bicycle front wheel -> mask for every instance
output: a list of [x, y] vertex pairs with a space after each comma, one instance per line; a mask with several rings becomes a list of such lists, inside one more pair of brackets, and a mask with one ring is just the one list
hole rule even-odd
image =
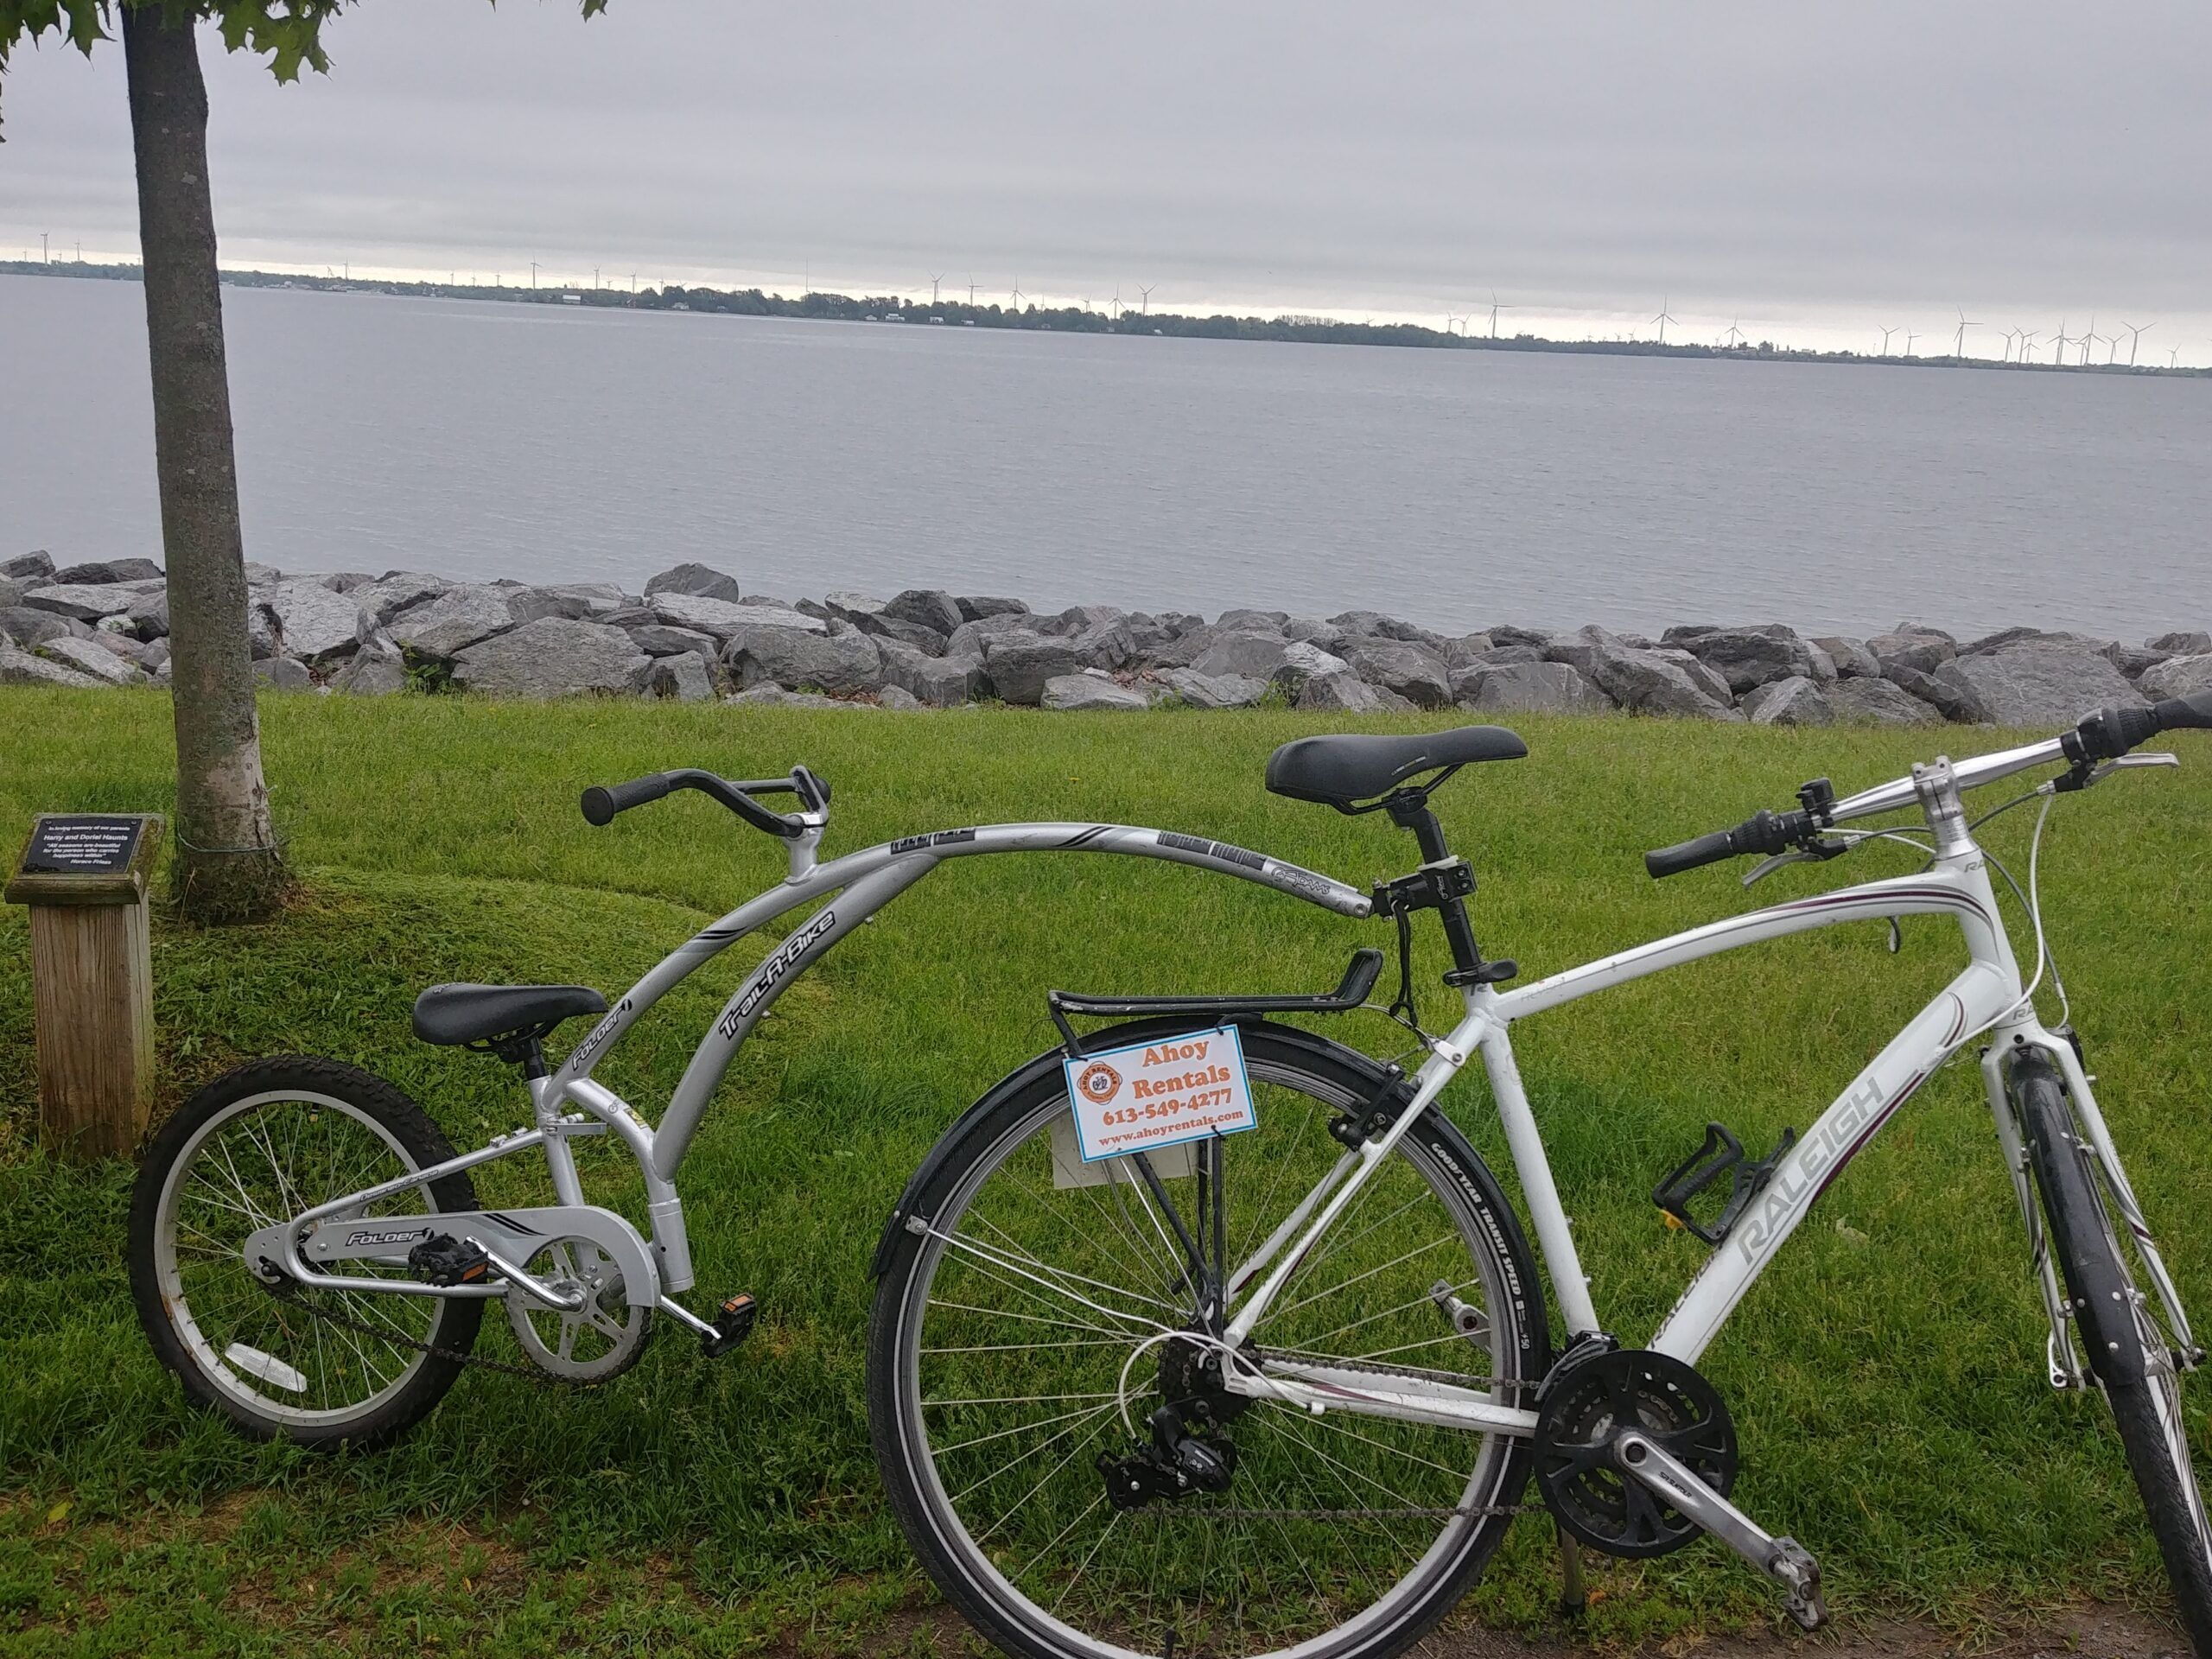
[[[1380, 1659], [1412, 1643], [1450, 1609], [1497, 1546], [1528, 1478], [1523, 1440], [1333, 1411], [1323, 1416], [1205, 1388], [1206, 1360], [1179, 1231], [1128, 1160], [1083, 1167], [1071, 1155], [1070, 1106], [1058, 1057], [1044, 1057], [998, 1087], [957, 1124], [916, 1179], [886, 1240], [871, 1329], [868, 1395], [877, 1453], [894, 1510], [926, 1571], [971, 1623], [1007, 1652], [1043, 1659], [1163, 1653]], [[1243, 1352], [1385, 1373], [1409, 1369], [1516, 1404], [1548, 1363], [1548, 1336], [1526, 1243], [1491, 1175], [1450, 1122], [1431, 1111], [1416, 1122], [1288, 1281]], [[1230, 1283], [1345, 1154], [1331, 1122], [1375, 1101], [1395, 1078], [1368, 1058], [1295, 1030], [1255, 1023], [1241, 1028], [1258, 1127], [1213, 1144], [1218, 1161], [1156, 1156], [1172, 1205], [1203, 1233], [1212, 1209], [1198, 1171], [1217, 1183]], [[1143, 1452], [1154, 1413], [1198, 1395], [1234, 1454], [1225, 1486], [1123, 1509], [1109, 1496], [1109, 1467]], [[1170, 1034], [1157, 1024], [1100, 1034], [1101, 1047]]]
[[2024, 1058], [2014, 1063], [2012, 1088], [2056, 1255], [2090, 1368], [2110, 1404], [2194, 1650], [2202, 1659], [2212, 1659], [2212, 1527], [2192, 1461], [2172, 1338], [2161, 1327], [2146, 1295], [2138, 1288], [2114, 1223], [2109, 1185], [2094, 1147], [2080, 1130], [2059, 1076], [2046, 1060]]

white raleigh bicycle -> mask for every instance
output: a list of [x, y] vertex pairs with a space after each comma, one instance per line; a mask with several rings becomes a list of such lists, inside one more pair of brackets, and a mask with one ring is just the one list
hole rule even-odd
[[[2145, 708], [2103, 709], [2056, 739], [1955, 763], [1941, 759], [1842, 800], [1815, 779], [1792, 809], [1646, 855], [1654, 877], [1752, 853], [1770, 869], [1885, 836], [1923, 849], [1924, 870], [1752, 911], [1508, 990], [1516, 964], [1483, 959], [1466, 915], [1474, 876], [1447, 849], [1428, 797], [1462, 765], [1524, 755], [1510, 731], [1483, 726], [1413, 736], [1320, 735], [1284, 745], [1268, 765], [1269, 790], [1351, 813], [1380, 810], [1417, 837], [1420, 868], [1367, 893], [1328, 883], [1305, 895], [1344, 914], [1395, 918], [1403, 966], [1412, 913], [1439, 911], [1465, 1016], [1446, 1036], [1415, 1033], [1427, 1057], [1413, 1073], [1266, 1016], [1363, 1005], [1382, 958], [1363, 951], [1333, 998], [1051, 998], [1065, 1042], [994, 1087], [943, 1139], [910, 1183], [878, 1247], [868, 1394], [879, 1463], [909, 1541], [945, 1596], [1001, 1649], [1038, 1659], [1138, 1654], [1390, 1656], [1421, 1637], [1456, 1603], [1498, 1546], [1530, 1480], [1566, 1537], [1618, 1556], [1658, 1556], [1710, 1532], [1778, 1587], [1789, 1618], [1809, 1630], [1825, 1618], [1817, 1563], [1796, 1541], [1771, 1535], [1728, 1500], [1738, 1454], [1727, 1404], [1694, 1367], [1722, 1324], [1826, 1188], [1936, 1068], [1974, 1043], [2049, 1319], [2048, 1377], [2056, 1389], [2100, 1389], [2112, 1407], [2196, 1653], [2212, 1658], [2212, 1543], [2177, 1386], [2204, 1358], [2123, 1170], [2069, 1027], [2043, 1025], [2031, 1000], [2047, 967], [2034, 849], [2020, 897], [2034, 933], [2036, 969], [2024, 982], [1974, 830], [1997, 812], [2176, 758], [2130, 752], [2162, 728], [2212, 726], [2212, 693]], [[1594, 1308], [1510, 1041], [1516, 1021], [1673, 966], [1812, 928], [1927, 914], [1958, 922], [1967, 962], [1799, 1137], [1755, 1160], [1721, 1126], [1652, 1196], [1715, 1251], [1643, 1348], [1624, 1347]], [[1486, 1074], [1565, 1331], [1556, 1351], [1534, 1254], [1491, 1172], [1434, 1103], [1454, 1076], [1478, 1058]], [[1968, 791], [2052, 766], [2059, 773], [1969, 823]], [[1841, 830], [1915, 808], [1923, 828]], [[1073, 1016], [1133, 1020], [1079, 1037]]]
[[[1833, 856], [1871, 835], [1907, 839], [1929, 855], [1926, 871], [1753, 912], [1509, 991], [1514, 964], [1482, 958], [1466, 915], [1474, 876], [1446, 848], [1428, 796], [1460, 766], [1526, 753], [1502, 728], [1300, 739], [1270, 760], [1268, 787], [1349, 812], [1382, 810], [1418, 838], [1421, 867], [1370, 893], [1261, 854], [1187, 834], [1091, 823], [944, 830], [817, 862], [831, 796], [810, 771], [745, 784], [686, 769], [584, 792], [594, 824], [683, 788], [703, 792], [787, 847], [790, 875], [682, 944], [613, 1004], [584, 986], [436, 986], [415, 1003], [417, 1036], [489, 1051], [523, 1071], [533, 1121], [464, 1154], [391, 1083], [339, 1062], [295, 1056], [249, 1062], [198, 1090], [154, 1136], [134, 1191], [128, 1257], [141, 1324], [189, 1395], [248, 1433], [328, 1446], [382, 1444], [423, 1417], [470, 1363], [589, 1387], [633, 1364], [659, 1317], [690, 1329], [713, 1356], [742, 1341], [756, 1310], [742, 1294], [699, 1313], [677, 1171], [732, 1058], [777, 996], [864, 920], [948, 859], [1074, 850], [1151, 857], [1255, 882], [1348, 917], [1394, 920], [1405, 985], [1413, 915], [1439, 911], [1466, 1015], [1413, 1073], [1269, 1018], [1366, 1007], [1384, 956], [1360, 950], [1336, 993], [1307, 997], [1050, 999], [1065, 1042], [995, 1086], [950, 1130], [909, 1184], [878, 1243], [868, 1376], [872, 1430], [893, 1507], [925, 1569], [974, 1624], [1012, 1653], [1382, 1656], [1402, 1649], [1444, 1615], [1495, 1550], [1531, 1478], [1567, 1535], [1617, 1554], [1657, 1555], [1710, 1530], [1779, 1585], [1800, 1624], [1822, 1617], [1814, 1560], [1728, 1503], [1737, 1452], [1727, 1407], [1693, 1366], [1732, 1309], [1826, 1186], [1937, 1065], [1975, 1039], [2050, 1322], [2050, 1380], [2109, 1398], [2196, 1649], [2212, 1659], [2212, 1556], [2176, 1385], [2202, 1358], [2065, 1030], [2042, 1026], [2030, 1001], [2044, 961], [2033, 855], [2024, 899], [2037, 931], [2037, 977], [2024, 984], [1961, 801], [1965, 791], [2046, 765], [2064, 768], [2021, 801], [2091, 785], [2120, 766], [2172, 763], [2129, 751], [2164, 728], [2212, 727], [2212, 694], [2093, 715], [2056, 740], [1915, 773], [1840, 801], [1821, 779], [1789, 810], [1648, 857], [1656, 875], [1757, 851], [1775, 862]], [[1508, 1040], [1513, 1020], [1675, 964], [1821, 925], [1929, 913], [1960, 922], [1969, 963], [1806, 1133], [1754, 1161], [1721, 1129], [1654, 1197], [1717, 1251], [1644, 1350], [1623, 1349], [1594, 1310]], [[804, 909], [705, 1033], [656, 1126], [591, 1075], [603, 1056], [671, 988], [739, 938]], [[1496, 1179], [1434, 1102], [1478, 1054], [1488, 1075], [1565, 1327], [1556, 1352], [1536, 1262]], [[632, 1157], [642, 1185], [643, 1223], [586, 1199], [572, 1142], [611, 1133]], [[526, 1153], [543, 1158], [553, 1203], [486, 1210], [469, 1172]], [[502, 1305], [524, 1363], [473, 1353], [486, 1302]], [[1837, 826], [1918, 806], [1930, 839]], [[556, 1065], [543, 1041], [575, 1015], [600, 1017]], [[1134, 1021], [1083, 1038], [1070, 1020], [1094, 1015]]]

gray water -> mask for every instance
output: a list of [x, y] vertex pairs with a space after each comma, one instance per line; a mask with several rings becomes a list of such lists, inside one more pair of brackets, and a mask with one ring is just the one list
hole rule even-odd
[[[248, 556], [293, 570], [420, 569], [457, 576], [622, 582], [696, 558], [780, 597], [922, 586], [1150, 610], [1381, 608], [1457, 631], [1502, 621], [1652, 631], [1674, 621], [1784, 620], [1816, 631], [1868, 632], [1908, 617], [1964, 632], [2023, 622], [2130, 638], [2212, 622], [2212, 381], [1294, 346], [766, 320], [240, 289], [225, 295]], [[66, 560], [159, 552], [141, 289], [123, 282], [0, 277], [0, 554], [42, 545]]]

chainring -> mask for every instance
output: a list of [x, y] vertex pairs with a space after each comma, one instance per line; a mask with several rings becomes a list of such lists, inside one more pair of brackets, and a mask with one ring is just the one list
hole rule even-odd
[[1655, 1557], [1681, 1548], [1699, 1536], [1700, 1529], [1645, 1487], [1624, 1475], [1613, 1458], [1613, 1446], [1624, 1431], [1637, 1429], [1681, 1460], [1719, 1495], [1730, 1492], [1738, 1468], [1738, 1448], [1731, 1415], [1719, 1394], [1692, 1366], [1654, 1351], [1625, 1350], [1599, 1353], [1574, 1363], [1548, 1381], [1540, 1402], [1535, 1440], [1535, 1478], [1542, 1500], [1564, 1529], [1580, 1541], [1609, 1554], [1634, 1558]]
[[552, 1376], [574, 1382], [602, 1382], [625, 1372], [639, 1357], [652, 1328], [652, 1310], [629, 1305], [622, 1275], [612, 1259], [589, 1239], [571, 1236], [551, 1239], [522, 1265], [556, 1290], [583, 1292], [584, 1306], [574, 1313], [551, 1308], [518, 1287], [510, 1287], [505, 1299], [505, 1312], [517, 1342], [533, 1365]]

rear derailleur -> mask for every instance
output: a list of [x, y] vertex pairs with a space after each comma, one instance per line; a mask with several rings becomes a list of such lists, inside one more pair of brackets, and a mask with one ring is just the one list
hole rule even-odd
[[1118, 1510], [1134, 1510], [1158, 1500], [1184, 1497], [1197, 1493], [1217, 1495], [1229, 1490], [1237, 1460], [1236, 1448], [1224, 1431], [1226, 1424], [1249, 1407], [1250, 1401], [1228, 1392], [1221, 1379], [1222, 1354], [1218, 1347], [1176, 1337], [1163, 1345], [1159, 1384], [1165, 1401], [1146, 1419], [1152, 1437], [1120, 1456], [1103, 1451], [1096, 1460], [1109, 1503]]

